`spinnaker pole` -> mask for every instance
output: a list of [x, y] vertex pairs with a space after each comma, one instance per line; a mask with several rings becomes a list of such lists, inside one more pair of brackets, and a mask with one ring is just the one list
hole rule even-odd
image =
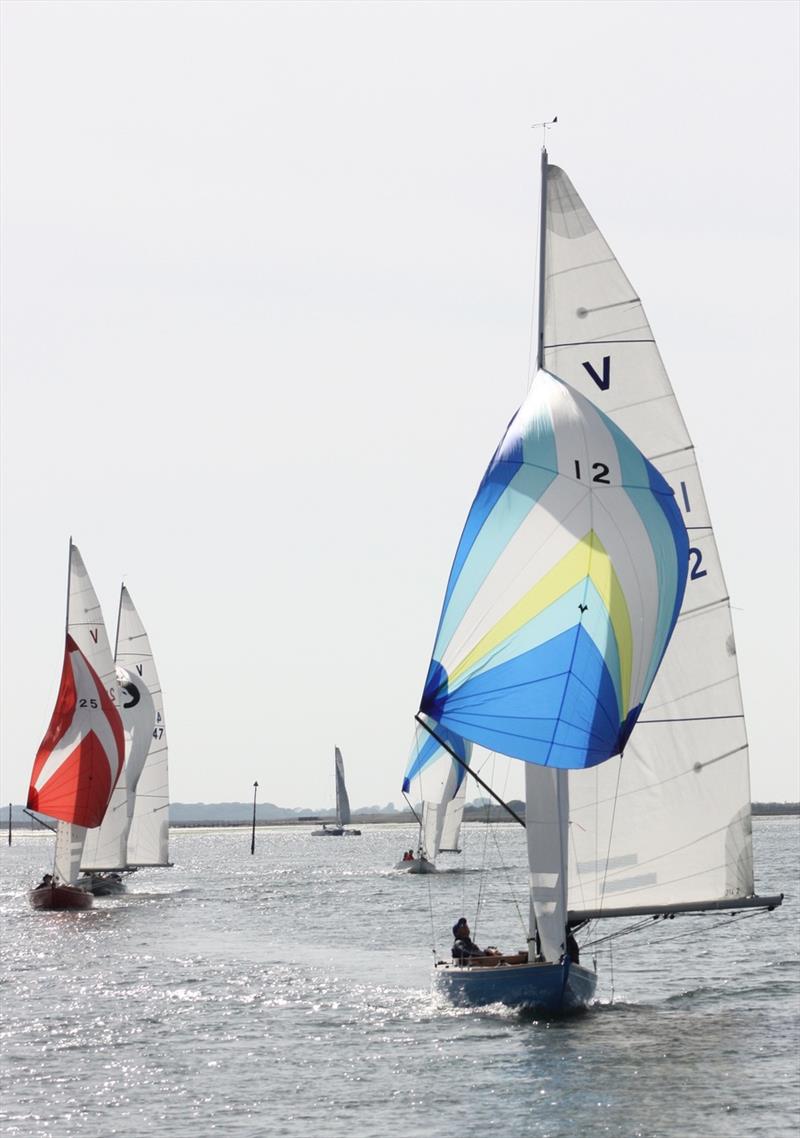
[[444, 739], [439, 736], [417, 713], [414, 718], [441, 746], [476, 782], [524, 828], [526, 828], [526, 822], [514, 811], [512, 807], [499, 796], [494, 791], [468, 764], [463, 761]]

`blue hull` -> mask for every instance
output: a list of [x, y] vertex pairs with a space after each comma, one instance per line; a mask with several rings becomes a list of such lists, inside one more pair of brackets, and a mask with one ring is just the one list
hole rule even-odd
[[457, 1006], [480, 1006], [498, 1003], [513, 1007], [529, 1008], [549, 1013], [567, 1012], [586, 1007], [593, 997], [596, 985], [596, 973], [567, 960], [557, 964], [529, 964], [501, 965], [494, 967], [466, 967], [448, 964], [437, 965], [434, 975], [434, 989]]

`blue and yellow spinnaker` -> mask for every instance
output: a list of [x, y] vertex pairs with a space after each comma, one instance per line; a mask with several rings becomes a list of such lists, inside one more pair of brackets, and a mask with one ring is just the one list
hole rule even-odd
[[452, 568], [420, 710], [439, 725], [439, 731], [525, 761], [560, 768], [587, 768], [622, 752], [659, 667], [679, 613], [687, 576], [689, 540], [670, 486], [627, 436], [588, 400], [547, 372], [540, 371], [489, 465], [467, 519]]

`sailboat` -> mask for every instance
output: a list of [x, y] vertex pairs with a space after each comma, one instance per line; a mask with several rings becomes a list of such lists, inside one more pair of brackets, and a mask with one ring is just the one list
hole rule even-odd
[[50, 724], [34, 760], [27, 802], [28, 809], [40, 812], [58, 820], [53, 871], [28, 895], [35, 909], [86, 909], [92, 905], [92, 894], [79, 886], [80, 864], [87, 833], [100, 825], [122, 768], [124, 753], [123, 730], [115, 670], [98, 600], [78, 549], [70, 540], [69, 554], [65, 649], [60, 688]]
[[434, 987], [454, 1002], [473, 1006], [495, 1002], [559, 1012], [585, 1006], [593, 996], [597, 975], [580, 963], [574, 933], [596, 919], [776, 907], [783, 895], [758, 896], [754, 893], [747, 744], [728, 598], [693, 449], [640, 301], [565, 172], [550, 163], [543, 147], [539, 258], [537, 369], [528, 396], [512, 421], [482, 481], [456, 553], [417, 721], [458, 761], [442, 730], [524, 763], [530, 911], [527, 962], [517, 964], [482, 958], [438, 963]]
[[418, 726], [403, 786], [404, 796], [410, 790], [413, 779], [418, 779], [422, 795], [422, 815], [419, 819], [420, 831], [417, 851], [397, 863], [395, 868], [413, 874], [428, 874], [436, 872], [436, 857], [442, 853], [459, 853], [460, 834], [466, 800], [467, 772], [473, 747], [453, 734], [447, 740], [449, 746], [457, 750], [459, 760], [454, 759], [429, 733]]
[[116, 672], [121, 694], [120, 710], [125, 734], [125, 766], [113, 794], [101, 826], [87, 836], [81, 867], [95, 896], [124, 890], [122, 874], [141, 867], [169, 866], [168, 812], [169, 802], [167, 744], [162, 693], [148, 637], [128, 590], [123, 583], [120, 593], [115, 651]]
[[335, 749], [334, 768], [336, 800], [336, 820], [335, 825], [330, 826], [326, 824], [319, 830], [312, 831], [312, 836], [360, 836], [361, 830], [346, 828], [351, 819], [351, 810], [345, 782], [343, 759], [338, 745]]

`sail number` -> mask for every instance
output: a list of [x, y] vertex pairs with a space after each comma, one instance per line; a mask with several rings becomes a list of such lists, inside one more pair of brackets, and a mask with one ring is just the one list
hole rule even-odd
[[690, 579], [695, 580], [699, 579], [707, 575], [707, 570], [700, 568], [702, 561], [702, 553], [697, 547], [689, 547], [690, 569]]
[[[582, 365], [597, 387], [602, 391], [608, 391], [611, 381], [611, 356], [604, 356], [602, 360], [602, 375], [598, 373], [590, 361], [583, 361]], [[578, 310], [580, 316], [581, 310]]]
[[81, 698], [79, 701], [79, 707], [84, 708], [89, 707], [95, 709], [99, 707], [98, 701], [94, 698]]
[[153, 731], [153, 739], [159, 740], [163, 737], [164, 727], [156, 727]]
[[[609, 466], [601, 462], [596, 462], [591, 465], [591, 470], [595, 472], [590, 481], [606, 485], [611, 485], [608, 477], [609, 473]], [[581, 464], [579, 460], [574, 460], [575, 476], [578, 480], [582, 480]]]

